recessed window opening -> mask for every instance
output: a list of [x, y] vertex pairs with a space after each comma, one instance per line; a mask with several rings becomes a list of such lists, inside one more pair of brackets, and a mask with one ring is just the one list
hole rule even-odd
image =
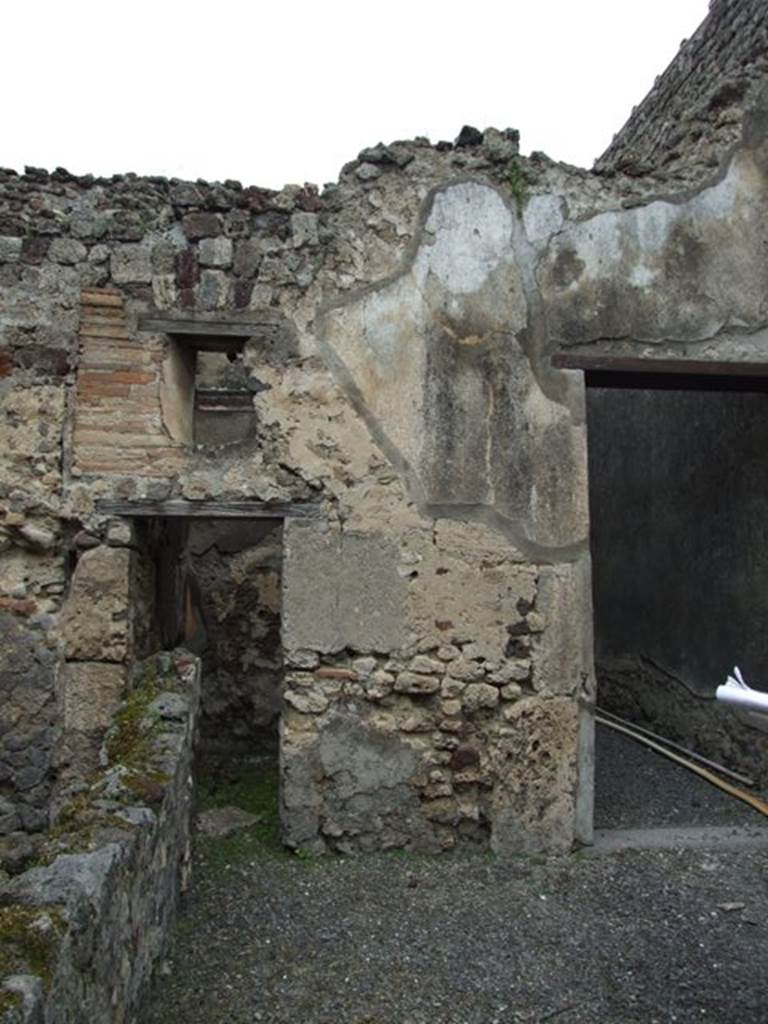
[[171, 338], [164, 368], [163, 411], [170, 432], [177, 440], [204, 446], [218, 446], [234, 444], [255, 436], [257, 422], [253, 398], [263, 386], [247, 372], [244, 360], [244, 339], [191, 335]]
[[229, 347], [224, 351], [197, 350], [196, 357], [194, 408], [194, 440], [196, 444], [213, 445], [229, 444], [247, 439], [255, 431], [255, 418], [253, 404], [253, 391], [249, 384], [249, 378], [243, 360], [242, 345]]
[[245, 344], [256, 341], [267, 352], [281, 351], [293, 354], [297, 349], [295, 336], [282, 315], [272, 310], [262, 310], [255, 316], [247, 316], [231, 313], [219, 315], [187, 311], [151, 312], [138, 316], [138, 330], [166, 337], [166, 348], [162, 371], [161, 400], [164, 425], [172, 439], [178, 443], [214, 447], [239, 443], [255, 437], [257, 422], [253, 399], [255, 395], [269, 387], [246, 371], [244, 359]]

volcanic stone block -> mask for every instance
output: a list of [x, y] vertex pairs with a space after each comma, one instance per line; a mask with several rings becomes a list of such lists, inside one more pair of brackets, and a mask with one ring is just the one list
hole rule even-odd
[[[502, 856], [522, 852], [532, 853], [545, 849], [566, 851], [573, 842], [576, 823], [576, 790], [578, 775], [578, 708], [575, 701], [568, 698], [539, 699], [534, 697], [520, 700], [509, 706], [505, 732], [490, 751], [491, 766], [499, 779], [493, 795], [493, 829], [491, 843], [493, 851]], [[503, 768], [515, 765], [514, 773]]]
[[214, 238], [204, 238], [199, 244], [199, 261], [201, 265], [206, 267], [225, 268], [232, 264], [233, 244], [231, 240], [222, 236]]
[[112, 253], [110, 262], [112, 278], [116, 284], [132, 283], [143, 283], [150, 282], [152, 278], [151, 257], [150, 250], [142, 244], [127, 244], [119, 247]]

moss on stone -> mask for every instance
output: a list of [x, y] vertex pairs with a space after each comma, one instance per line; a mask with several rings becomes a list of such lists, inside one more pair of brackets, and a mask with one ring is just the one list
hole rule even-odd
[[114, 724], [110, 730], [105, 741], [106, 752], [111, 764], [121, 764], [131, 768], [141, 768], [149, 756], [151, 738], [157, 730], [158, 722], [150, 723], [146, 721], [148, 710], [152, 702], [163, 690], [158, 679], [154, 677], [144, 679], [123, 704], [117, 713]]
[[162, 802], [166, 788], [172, 779], [168, 773], [147, 771], [149, 772], [133, 772], [125, 777], [123, 781], [124, 787], [144, 803], [150, 804]]
[[116, 814], [107, 812], [93, 805], [93, 800], [98, 796], [98, 792], [90, 791], [76, 795], [60, 809], [55, 824], [50, 827], [38, 854], [34, 860], [35, 865], [49, 865], [61, 854], [90, 853], [102, 845], [102, 834], [104, 830], [118, 829], [127, 833], [134, 831], [135, 825]]
[[23, 1007], [23, 998], [21, 994], [17, 992], [13, 992], [6, 989], [0, 989], [0, 1024], [6, 1020], [17, 1020], [17, 1015], [14, 1011], [21, 1011]]
[[37, 865], [50, 865], [62, 854], [76, 854], [93, 852], [103, 844], [103, 831], [118, 829], [128, 834], [137, 827], [119, 816], [94, 813], [90, 823], [67, 830], [58, 830], [47, 839], [34, 862]]
[[143, 769], [152, 752], [152, 740], [160, 732], [161, 724], [159, 716], [149, 717], [148, 712], [153, 701], [164, 692], [180, 692], [179, 680], [169, 660], [167, 670], [161, 671], [156, 659], [150, 659], [138, 666], [134, 689], [121, 705], [105, 740], [105, 749], [110, 765], [120, 764], [132, 769]]
[[50, 985], [57, 951], [65, 926], [60, 908], [51, 906], [33, 907], [18, 905], [0, 907], [0, 977], [15, 974], [32, 974], [38, 976], [46, 988]]
[[505, 174], [505, 180], [514, 199], [518, 218], [522, 217], [524, 209], [529, 197], [528, 190], [531, 183], [531, 172], [517, 159], [513, 159], [507, 166]]
[[82, 820], [83, 816], [92, 812], [90, 792], [83, 792], [74, 797], [61, 807], [57, 815], [55, 824], [49, 830], [49, 836], [62, 835]]

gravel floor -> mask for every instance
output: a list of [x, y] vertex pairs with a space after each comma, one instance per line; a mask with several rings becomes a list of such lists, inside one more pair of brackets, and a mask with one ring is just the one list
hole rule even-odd
[[179, 925], [175, 953], [162, 972], [143, 1024], [181, 1020], [188, 1024], [511, 1024], [555, 1021], [560, 1024], [662, 1024], [709, 1021], [721, 1024], [766, 1024], [768, 1009], [764, 967], [768, 954], [768, 854], [762, 852], [626, 851], [608, 856], [494, 862], [489, 859], [374, 857], [304, 861], [271, 855], [252, 861], [242, 844], [229, 862], [198, 853], [198, 877]]
[[745, 825], [768, 829], [768, 818], [687, 770], [638, 743], [604, 726], [596, 725], [595, 804], [594, 827], [603, 829], [663, 826]]

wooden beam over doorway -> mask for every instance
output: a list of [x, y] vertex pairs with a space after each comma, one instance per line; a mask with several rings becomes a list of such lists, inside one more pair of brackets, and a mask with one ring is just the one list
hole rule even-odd
[[551, 365], [557, 369], [579, 370], [585, 372], [585, 384], [592, 387], [666, 389], [673, 390], [768, 391], [768, 362], [742, 362], [734, 361], [645, 357], [577, 352], [562, 350], [552, 356]]
[[319, 508], [316, 504], [285, 503], [197, 501], [174, 500], [162, 501], [120, 501], [103, 499], [96, 502], [97, 511], [104, 514], [138, 518], [202, 518], [251, 519], [316, 518], [319, 514]]

